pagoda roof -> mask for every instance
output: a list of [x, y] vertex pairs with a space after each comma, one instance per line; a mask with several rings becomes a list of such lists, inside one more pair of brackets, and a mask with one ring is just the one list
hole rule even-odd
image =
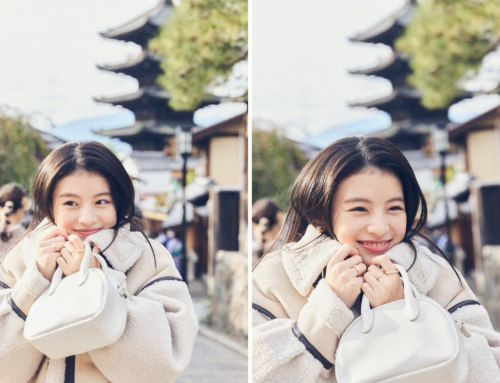
[[401, 34], [413, 16], [415, 9], [414, 0], [406, 0], [400, 9], [389, 15], [365, 31], [359, 33], [350, 37], [349, 40], [353, 42], [376, 43], [380, 43], [393, 46], [395, 41]]
[[443, 119], [447, 120], [447, 108], [439, 109], [428, 109], [421, 105], [421, 93], [414, 89], [409, 87], [401, 87], [394, 90], [388, 95], [367, 101], [356, 102], [348, 104], [352, 107], [364, 107], [371, 108], [373, 107], [386, 112], [390, 115], [393, 121], [396, 121], [409, 119], [432, 118]]
[[406, 78], [411, 72], [408, 60], [393, 52], [386, 60], [380, 62], [376, 65], [368, 68], [350, 69], [348, 73], [355, 75], [371, 75], [388, 79], [395, 88], [406, 84]]
[[161, 65], [161, 60], [156, 56], [144, 50], [141, 55], [136, 56], [129, 58], [126, 62], [112, 65], [97, 65], [98, 70], [99, 69], [117, 73], [121, 73], [133, 77], [138, 80], [140, 87], [144, 87], [155, 86], [157, 79], [162, 74]]
[[[158, 57], [144, 50], [140, 55], [129, 57], [128, 60], [122, 63], [114, 64], [109, 64], [97, 65], [97, 69], [113, 72], [129, 74], [132, 70], [137, 68], [154, 65], [159, 65], [161, 61]], [[143, 68], [149, 70], [149, 68]]]
[[[164, 121], [178, 121], [181, 126], [187, 121], [191, 124], [193, 120], [193, 111], [179, 111], [175, 110], [168, 105], [171, 96], [169, 92], [157, 86], [144, 87], [132, 93], [113, 97], [94, 97], [94, 101], [120, 106], [132, 111], [136, 114], [136, 119], [144, 121], [154, 119]], [[203, 100], [199, 107], [220, 103], [224, 99], [213, 95]]]
[[[115, 105], [123, 105], [128, 102], [137, 101], [142, 98], [146, 97], [168, 101], [171, 97], [170, 93], [162, 88], [157, 86], [153, 86], [149, 87], [144, 87], [139, 89], [135, 92], [123, 95], [118, 96], [104, 97], [94, 97], [94, 100], [98, 102], [107, 103]], [[222, 100], [219, 97], [211, 95], [207, 100], [207, 103], [204, 104], [206, 105], [219, 102]]]
[[155, 135], [163, 137], [175, 135], [176, 131], [176, 127], [179, 126], [178, 122], [173, 122], [169, 124], [163, 121], [142, 121], [134, 123], [133, 125], [125, 127], [110, 129], [94, 130], [94, 133], [104, 136], [119, 138], [131, 136], [146, 132]]
[[385, 138], [397, 146], [399, 149], [404, 150], [420, 149], [425, 143], [426, 137], [430, 134], [433, 124], [413, 124], [402, 122], [404, 123], [393, 122], [390, 127], [368, 134], [370, 136]]
[[160, 0], [158, 4], [152, 9], [147, 11], [133, 19], [119, 26], [100, 33], [102, 37], [136, 43], [144, 47], [147, 45], [148, 40], [154, 36], [159, 28], [166, 23], [171, 16], [173, 11], [173, 6], [170, 0]]
[[[115, 138], [119, 138], [120, 140], [131, 144], [134, 150], [153, 150], [158, 151], [163, 150], [171, 137], [175, 135], [176, 128], [182, 125], [177, 121], [172, 121], [171, 125], [167, 122], [161, 121], [139, 121], [131, 125], [126, 127], [102, 130], [95, 130], [94, 133], [104, 136]], [[191, 126], [193, 124], [188, 124], [188, 121], [186, 121], [187, 126]]]

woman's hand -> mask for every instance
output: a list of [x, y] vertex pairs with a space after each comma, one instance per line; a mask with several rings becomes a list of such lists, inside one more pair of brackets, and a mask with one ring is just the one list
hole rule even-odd
[[362, 259], [358, 254], [358, 250], [353, 246], [345, 243], [334, 255], [327, 264], [327, 269], [325, 279], [337, 296], [345, 303], [348, 308], [351, 308], [361, 291], [361, 286], [363, 282], [363, 275], [366, 271], [366, 266], [362, 263]]
[[377, 307], [377, 306], [404, 298], [403, 284], [395, 267], [386, 255], [381, 255], [373, 258], [368, 270], [364, 275], [364, 281], [360, 287], [369, 300], [372, 307]]
[[61, 251], [68, 236], [64, 231], [56, 227], [48, 232], [39, 242], [36, 259], [36, 264], [39, 271], [50, 282], [57, 266], [57, 258], [61, 255]]
[[[85, 252], [85, 246], [82, 240], [76, 235], [72, 234], [64, 244], [64, 246], [61, 250], [60, 255], [57, 259], [57, 263], [65, 275], [67, 276], [79, 271]], [[92, 255], [90, 260], [89, 267], [94, 268], [100, 267], [100, 263], [94, 255], [99, 253], [99, 248], [95, 245], [92, 249]]]

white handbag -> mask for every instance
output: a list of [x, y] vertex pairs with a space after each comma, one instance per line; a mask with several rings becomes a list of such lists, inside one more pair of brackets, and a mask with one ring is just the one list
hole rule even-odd
[[335, 356], [335, 370], [337, 383], [369, 383], [373, 382], [402, 383], [465, 383], [468, 378], [468, 360], [461, 332], [462, 324], [456, 322], [448, 312], [433, 300], [421, 295], [411, 283], [405, 269], [398, 265], [394, 265], [402, 276], [404, 287], [404, 299], [385, 304], [372, 309], [366, 296], [362, 297], [361, 315], [348, 326], [341, 337]]
[[24, 331], [24, 337], [36, 348], [48, 357], [56, 359], [87, 352], [114, 343], [122, 334], [125, 328], [127, 316], [125, 279], [118, 283], [110, 278], [107, 273], [111, 272], [103, 258], [99, 255], [95, 255], [101, 264], [101, 268], [89, 268], [91, 253], [90, 245], [85, 242], [85, 252], [79, 271], [66, 277], [62, 278], [62, 271], [59, 267], [54, 274], [49, 289], [34, 302], [27, 316]]

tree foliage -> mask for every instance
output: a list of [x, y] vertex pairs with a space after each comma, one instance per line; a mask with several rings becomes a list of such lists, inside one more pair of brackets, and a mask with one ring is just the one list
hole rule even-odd
[[31, 126], [26, 117], [17, 115], [13, 116], [0, 111], [0, 185], [9, 182], [16, 182], [29, 189], [32, 178], [41, 160], [47, 155], [49, 151], [45, 143], [41, 138], [37, 131]]
[[218, 78], [227, 78], [234, 64], [241, 60], [246, 56], [248, 40], [248, 13], [247, 0], [183, 0], [174, 10], [172, 17], [161, 29], [159, 35], [150, 41], [149, 48], [163, 58], [162, 67], [164, 74], [159, 77], [158, 83], [171, 93], [170, 106], [177, 110], [194, 110], [200, 102], [206, 95], [206, 89], [208, 85]]
[[271, 131], [260, 130], [254, 127], [252, 134], [252, 196], [253, 202], [262, 197], [272, 197], [279, 203], [283, 210], [287, 210], [288, 204], [289, 190], [299, 171], [303, 167], [307, 161], [304, 155], [293, 142], [286, 138], [275, 129]]
[[485, 55], [495, 48], [500, 40], [500, 2], [484, 0], [423, 0], [418, 3], [418, 8], [412, 21], [407, 28], [404, 34], [396, 43], [397, 50], [409, 56], [411, 60], [410, 64], [413, 73], [408, 78], [409, 83], [423, 93], [422, 101], [423, 105], [430, 109], [446, 107], [464, 90], [460, 86], [462, 81], [471, 78], [475, 75]]

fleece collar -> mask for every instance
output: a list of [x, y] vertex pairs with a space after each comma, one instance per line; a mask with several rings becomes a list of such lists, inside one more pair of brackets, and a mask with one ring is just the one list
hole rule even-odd
[[[120, 228], [114, 241], [113, 242], [114, 233], [114, 229], [106, 229], [92, 235], [87, 238], [88, 241], [97, 245], [113, 268], [124, 273], [128, 271], [139, 259], [147, 243], [141, 232], [131, 232], [128, 224]], [[44, 234], [49, 230], [56, 227], [45, 218], [28, 237], [30, 242], [26, 245], [27, 252], [25, 252], [25, 263], [28, 264], [28, 260], [32, 260], [36, 259], [37, 245], [31, 245], [31, 243], [37, 243]], [[108, 245], [112, 242], [111, 246]]]
[[[330, 238], [325, 235], [320, 235], [312, 225], [309, 225], [306, 230], [302, 238], [297, 242], [291, 243], [284, 246], [282, 254], [282, 259], [284, 267], [294, 288], [303, 296], [308, 296], [313, 288], [313, 284], [326, 266], [329, 260], [341, 246], [339, 242]], [[439, 269], [432, 258], [435, 257], [429, 249], [414, 242], [417, 249], [417, 257], [413, 264], [413, 252], [409, 245], [401, 243], [391, 248], [386, 254], [392, 261], [404, 267], [408, 272], [409, 278], [421, 294], [427, 295], [434, 285], [437, 279]]]
[[91, 243], [93, 243], [98, 246], [114, 269], [124, 273], [130, 269], [137, 261], [140, 257], [147, 242], [140, 232], [131, 232], [129, 229], [128, 224], [118, 230], [117, 235], [113, 242], [115, 231], [111, 229], [102, 230], [86, 238]]

